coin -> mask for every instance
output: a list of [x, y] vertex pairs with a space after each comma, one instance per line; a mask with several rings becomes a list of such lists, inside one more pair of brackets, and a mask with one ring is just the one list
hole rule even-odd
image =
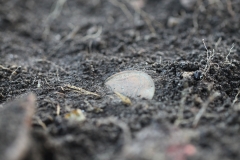
[[152, 99], [154, 95], [155, 90], [155, 86], [153, 81], [151, 77], [147, 74], [141, 71], [131, 70], [127, 71], [123, 71], [115, 74], [111, 76], [105, 81], [105, 85], [109, 88], [114, 92], [118, 92], [128, 97], [137, 98], [139, 98]]

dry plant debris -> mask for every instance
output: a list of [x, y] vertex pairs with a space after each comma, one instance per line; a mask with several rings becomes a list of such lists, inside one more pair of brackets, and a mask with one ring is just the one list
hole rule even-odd
[[76, 110], [72, 110], [71, 112], [65, 114], [65, 118], [69, 120], [74, 121], [82, 122], [82, 121], [86, 120], [86, 118], [82, 111], [79, 109], [74, 109]]
[[120, 98], [123, 103], [127, 105], [131, 105], [131, 100], [127, 97], [118, 92], [115, 92], [116, 95]]
[[70, 85], [65, 85], [65, 87], [70, 89], [76, 92], [86, 95], [93, 95], [99, 97], [101, 96], [99, 94], [88, 91], [79, 87], [74, 86]]
[[197, 127], [198, 124], [201, 118], [206, 111], [209, 104], [210, 103], [216, 99], [214, 98], [216, 98], [221, 95], [219, 92], [214, 92], [208, 99], [208, 100], [203, 103], [202, 106], [202, 107], [199, 111], [195, 117], [194, 121], [193, 122], [193, 126], [196, 127]]

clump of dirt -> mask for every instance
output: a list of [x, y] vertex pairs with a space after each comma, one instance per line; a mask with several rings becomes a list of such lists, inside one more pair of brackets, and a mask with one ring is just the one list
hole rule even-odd
[[[183, 1], [171, 0], [136, 0], [132, 1], [120, 0], [44, 0], [40, 1], [28, 0], [1, 0], [0, 8], [0, 106], [6, 109], [9, 102], [22, 95], [31, 92], [36, 93], [36, 106], [28, 136], [30, 144], [23, 160], [40, 160], [47, 159], [52, 160], [95, 159], [99, 160], [122, 159], [171, 159], [175, 160], [194, 159], [240, 159], [238, 139], [240, 128], [240, 109], [238, 100], [240, 79], [240, 46], [240, 17], [239, 0], [196, 0], [194, 5], [186, 6]], [[131, 106], [124, 105], [117, 96], [105, 87], [104, 83], [107, 78], [114, 74], [126, 70], [136, 70], [144, 72], [151, 76], [155, 84], [155, 93], [152, 100], [131, 98]], [[85, 115], [86, 119], [80, 122], [69, 121], [64, 115], [78, 108]], [[0, 133], [8, 132], [7, 127], [2, 127]], [[179, 141], [185, 136], [185, 141]], [[14, 116], [17, 112], [9, 113]]]

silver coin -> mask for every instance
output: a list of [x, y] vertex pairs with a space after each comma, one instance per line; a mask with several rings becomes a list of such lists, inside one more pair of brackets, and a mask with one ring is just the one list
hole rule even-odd
[[154, 95], [155, 90], [155, 86], [153, 81], [151, 77], [147, 74], [143, 72], [134, 70], [131, 70], [127, 71], [123, 71], [113, 75], [110, 77], [105, 81], [105, 85], [115, 92], [118, 92], [126, 96], [134, 98], [141, 98], [152, 99]]

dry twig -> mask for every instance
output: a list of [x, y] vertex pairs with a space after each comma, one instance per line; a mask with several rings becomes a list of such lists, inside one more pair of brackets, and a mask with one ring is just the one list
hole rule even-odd
[[69, 74], [66, 70], [61, 67], [62, 66], [57, 65], [54, 63], [50, 61], [42, 59], [39, 59], [35, 61], [38, 62], [43, 62], [48, 63], [52, 65], [57, 68], [58, 68], [62, 71], [68, 74]]
[[196, 127], [198, 124], [201, 118], [204, 114], [205, 113], [208, 106], [212, 101], [214, 101], [215, 98], [221, 95], [220, 94], [219, 92], [214, 92], [208, 99], [207, 101], [202, 104], [202, 108], [200, 109], [198, 113], [195, 117], [194, 121], [193, 122], [193, 127]]
[[108, 1], [114, 5], [114, 6], [119, 7], [130, 21], [133, 21], [134, 17], [133, 16], [124, 3], [122, 3], [117, 0], [110, 0]]
[[70, 85], [65, 85], [64, 87], [71, 89], [76, 92], [87, 95], [93, 95], [99, 97], [100, 97], [100, 95], [96, 93], [85, 90], [79, 87], [74, 86]]
[[152, 20], [150, 19], [148, 14], [146, 12], [139, 8], [133, 7], [128, 0], [125, 0], [125, 2], [129, 4], [135, 11], [137, 13], [141, 16], [147, 25], [150, 31], [153, 35], [156, 35], [156, 31], [152, 24]]
[[231, 0], [227, 0], [227, 7], [229, 14], [233, 17], [236, 15], [234, 11], [233, 12], [232, 4]]
[[207, 62], [203, 71], [203, 72], [205, 76], [210, 69], [211, 65], [217, 65], [219, 69], [219, 65], [216, 63], [212, 63], [212, 60], [215, 54], [215, 50], [213, 48], [213, 51], [209, 51], [205, 43], [204, 39], [202, 39], [203, 43], [207, 53]]
[[84, 41], [85, 41], [89, 39], [95, 39], [99, 37], [102, 33], [102, 27], [100, 27], [102, 26], [98, 27], [98, 29], [96, 33], [91, 35], [87, 35], [81, 39]]
[[59, 103], [57, 103], [56, 110], [56, 115], [59, 116], [60, 114], [61, 107], [60, 107]]
[[[131, 6], [131, 8], [135, 10], [135, 12], [139, 14], [143, 19], [147, 25], [150, 31], [153, 35], [156, 35], [156, 31], [152, 24], [152, 20], [150, 19], [148, 14], [146, 12], [139, 8], [135, 7], [134, 8], [128, 0], [125, 0], [126, 3], [130, 6]], [[130, 21], [133, 21], [134, 19], [134, 17], [128, 9], [126, 5], [125, 4], [120, 2], [117, 0], [109, 0], [109, 2], [111, 2], [114, 6], [119, 7]]]
[[127, 105], [131, 105], [131, 100], [127, 97], [120, 93], [115, 91], [114, 93], [120, 98], [123, 103]]
[[11, 74], [9, 78], [11, 80], [13, 75], [17, 74], [17, 70], [20, 68], [18, 66]]
[[36, 117], [36, 119], [39, 125], [46, 131], [47, 129], [47, 127], [45, 123], [43, 123], [43, 121], [38, 117]]
[[90, 111], [94, 110], [94, 108], [87, 100], [86, 98], [84, 101], [87, 105], [89, 108], [86, 110]]
[[50, 29], [50, 26], [51, 22], [58, 18], [58, 17], [60, 14], [63, 8], [63, 7], [67, 0], [57, 0], [57, 2], [52, 12], [50, 13], [45, 22], [45, 28], [43, 33], [43, 37], [46, 38], [49, 33]]
[[182, 91], [181, 96], [180, 106], [178, 112], [178, 118], [175, 122], [175, 125], [178, 126], [179, 126], [179, 123], [180, 125], [183, 120], [184, 122], [184, 117], [183, 113], [185, 108], [185, 103], [188, 95], [192, 88], [188, 88], [190, 87], [186, 88]]
[[11, 71], [10, 69], [5, 67], [1, 65], [0, 66], [1, 69]]
[[0, 94], [0, 98], [4, 98], [5, 97], [1, 92]]
[[217, 49], [217, 48], [221, 42], [222, 41], [222, 37], [221, 36], [215, 44], [215, 49]]
[[228, 56], [227, 54], [225, 63], [230, 63], [229, 59], [228, 58], [231, 53], [233, 48], [234, 48], [234, 44], [233, 42], [232, 46], [229, 51]]
[[75, 26], [72, 30], [64, 39], [64, 41], [68, 40], [73, 39], [76, 34], [77, 34], [80, 29], [80, 26]]
[[232, 103], [232, 106], [234, 106], [234, 104], [238, 101], [238, 97], [240, 93], [240, 89], [239, 88], [238, 92], [235, 97]]

